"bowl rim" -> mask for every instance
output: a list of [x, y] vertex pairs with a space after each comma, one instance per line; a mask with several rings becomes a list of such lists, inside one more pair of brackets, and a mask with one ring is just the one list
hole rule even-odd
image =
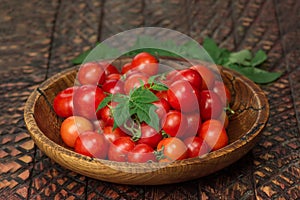
[[[259, 107], [262, 108], [258, 113], [258, 117], [256, 119], [254, 123], [257, 126], [252, 126], [249, 130], [238, 139], [232, 142], [226, 146], [218, 150], [211, 152], [199, 157], [191, 158], [186, 159], [170, 163], [166, 166], [166, 164], [157, 162], [158, 163], [151, 163], [150, 162], [151, 166], [160, 168], [162, 166], [166, 167], [171, 168], [176, 168], [176, 166], [201, 164], [202, 163], [210, 160], [219, 158], [237, 150], [237, 149], [241, 148], [246, 145], [249, 141], [253, 140], [260, 134], [262, 130], [266, 125], [268, 121], [269, 115], [269, 104], [264, 92], [259, 86], [246, 77], [237, 72], [227, 68], [217, 65], [220, 70], [224, 73], [230, 73], [233, 77], [242, 79], [244, 84], [245, 84], [256, 94], [261, 95], [262, 98], [257, 98], [259, 103]], [[53, 150], [59, 151], [59, 153], [69, 157], [74, 157], [91, 162], [99, 163], [103, 164], [103, 162], [118, 166], [117, 169], [125, 168], [129, 167], [138, 169], [144, 165], [149, 165], [149, 163], [139, 163], [119, 162], [102, 159], [95, 158], [91, 158], [87, 156], [79, 154], [56, 143], [50, 139], [41, 131], [36, 122], [34, 117], [35, 105], [38, 98], [43, 95], [40, 91], [42, 91], [45, 87], [61, 78], [62, 75], [70, 74], [77, 70], [76, 66], [71, 68], [64, 70], [52, 76], [43, 82], [38, 86], [34, 90], [30, 95], [27, 100], [25, 104], [24, 113], [24, 120], [29, 133], [36, 144], [41, 148], [36, 141], [38, 138], [47, 144], [47, 148], [51, 148]], [[47, 156], [48, 156], [47, 152], [43, 151]], [[32, 126], [31, 122], [32, 123], [36, 126]], [[228, 163], [229, 166], [232, 163]]]

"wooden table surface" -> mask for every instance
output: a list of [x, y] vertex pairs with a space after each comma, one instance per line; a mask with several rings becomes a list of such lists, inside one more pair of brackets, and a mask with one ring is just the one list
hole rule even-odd
[[[130, 1], [114, 0], [99, 1], [95, 0], [41, 0], [22, 1], [18, 0], [0, 0], [0, 105], [1, 109], [0, 124], [0, 199], [10, 200], [19, 199], [241, 199], [300, 199], [300, 193], [300, 49], [299, 40], [300, 22], [300, 1], [296, 0], [226, 0], [222, 1], [206, 0], [201, 1], [193, 0], [134, 0]], [[212, 37], [221, 45], [232, 50], [249, 49], [254, 51], [261, 49], [266, 51], [269, 58], [264, 67], [272, 71], [283, 71], [283, 76], [274, 83], [261, 86], [269, 98], [270, 108], [270, 118], [259, 142], [249, 153], [237, 162], [216, 173], [200, 179], [177, 184], [158, 186], [133, 186], [113, 184], [96, 180], [77, 174], [62, 167], [52, 161], [35, 146], [28, 133], [23, 120], [23, 108], [29, 94], [43, 81], [61, 70], [72, 67], [71, 60], [85, 50], [92, 48], [94, 44], [122, 31], [145, 26], [166, 27], [186, 34], [199, 41], [208, 36]]]

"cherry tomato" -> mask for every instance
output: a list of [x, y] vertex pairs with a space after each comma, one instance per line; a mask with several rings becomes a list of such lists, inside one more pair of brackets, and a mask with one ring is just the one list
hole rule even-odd
[[215, 81], [214, 88], [213, 86], [213, 91], [217, 94], [222, 102], [223, 106], [225, 106], [229, 105], [229, 104], [231, 100], [231, 95], [229, 90], [223, 82], [219, 81]]
[[102, 67], [105, 72], [106, 77], [107, 76], [111, 74], [118, 74], [120, 73], [118, 69], [113, 65], [109, 63], [103, 62], [99, 62], [99, 63]]
[[111, 103], [109, 103], [109, 104], [98, 111], [97, 114], [98, 118], [102, 119], [106, 125], [111, 126], [114, 124], [114, 120], [111, 109]]
[[210, 152], [210, 147], [202, 138], [198, 137], [189, 137], [185, 139], [184, 142], [187, 147], [187, 149], [188, 157], [191, 158], [200, 156]]
[[92, 85], [84, 85], [80, 87], [74, 92], [73, 104], [74, 102], [74, 113], [81, 116], [85, 117], [89, 119], [97, 119], [96, 111], [100, 103], [105, 97], [106, 96], [103, 91], [99, 87]]
[[132, 67], [131, 63], [127, 63], [125, 64], [124, 64], [121, 70], [121, 73], [124, 74], [125, 74], [131, 70], [132, 70], [133, 66]]
[[103, 135], [92, 131], [88, 131], [81, 134], [77, 138], [75, 142], [75, 152], [88, 156], [97, 158], [102, 159], [106, 158], [108, 150], [108, 145]]
[[106, 124], [105, 123], [102, 119], [98, 120], [93, 120], [92, 122], [94, 127], [94, 131], [98, 133], [102, 133], [103, 132], [103, 128], [104, 128]]
[[188, 113], [189, 112], [195, 112], [200, 109], [199, 108], [199, 91], [193, 87], [192, 86], [188, 81], [180, 80], [178, 80], [171, 85], [167, 91], [167, 98], [169, 103], [173, 108], [182, 112]]
[[56, 114], [61, 117], [65, 118], [73, 115], [73, 108], [74, 110], [73, 103], [73, 97], [74, 91], [78, 88], [77, 86], [73, 86], [65, 89], [57, 94], [54, 99], [53, 104], [53, 108]]
[[152, 148], [156, 148], [157, 145], [162, 138], [162, 135], [152, 127], [144, 123], [141, 126], [141, 136], [139, 140], [136, 142], [139, 144], [146, 144], [152, 147]]
[[95, 62], [89, 62], [84, 64], [80, 67], [80, 68], [77, 75], [78, 79], [79, 82], [83, 85], [87, 85], [89, 84], [94, 85], [101, 84], [104, 82], [105, 78], [105, 72], [101, 65], [99, 63]]
[[113, 130], [113, 127], [111, 126], [105, 126], [103, 129], [103, 134], [104, 136], [108, 141], [112, 143], [113, 142], [117, 139], [121, 137], [123, 137], [127, 136], [125, 132], [124, 132], [118, 127]]
[[183, 69], [185, 70], [180, 70], [177, 74], [175, 78], [176, 80], [181, 79], [187, 81], [196, 88], [200, 90], [202, 87], [202, 78], [200, 74], [195, 70], [191, 69]]
[[135, 89], [133, 88], [137, 88], [139, 87], [143, 85], [141, 84], [146, 84], [148, 82], [148, 78], [147, 75], [140, 73], [135, 73], [131, 75], [125, 80], [124, 86], [124, 90], [126, 94], [129, 94], [130, 90]]
[[121, 80], [122, 76], [121, 74], [113, 73], [114, 74], [110, 74], [106, 76], [106, 80]]
[[60, 134], [62, 139], [64, 143], [70, 147], [74, 147], [75, 142], [78, 136], [82, 133], [86, 131], [93, 131], [94, 128], [92, 123], [87, 119], [83, 117], [77, 116], [70, 116], [63, 121], [60, 128]]
[[167, 91], [159, 91], [154, 94], [160, 99], [166, 99], [164, 100], [168, 101], [167, 98]]
[[188, 123], [185, 115], [178, 111], [174, 110], [170, 110], [166, 115], [165, 119], [163, 119], [162, 124], [162, 129], [169, 135], [173, 137], [183, 137], [186, 131], [187, 125]]
[[125, 136], [127, 137], [121, 137], [117, 139], [112, 143], [110, 145], [108, 152], [108, 156], [109, 160], [121, 162], [123, 162], [127, 161], [127, 158], [128, 152], [132, 151], [135, 146], [135, 143], [130, 139], [132, 138]]
[[158, 61], [155, 57], [150, 54], [146, 52], [142, 52], [142, 53], [137, 54], [133, 59], [131, 63], [132, 68], [139, 71], [140, 72], [145, 73], [151, 76], [154, 75], [156, 75], [158, 71]]
[[102, 88], [102, 90], [105, 92], [112, 94], [116, 94], [118, 93], [122, 94], [126, 93], [124, 91], [124, 82], [120, 80], [107, 80], [103, 83]]
[[214, 73], [208, 68], [206, 66], [200, 65], [195, 65], [191, 67], [191, 69], [196, 70], [201, 76], [203, 81], [202, 82], [202, 90], [212, 89], [214, 85], [215, 77]]
[[133, 150], [128, 153], [128, 162], [139, 163], [144, 163], [150, 161], [157, 161], [155, 156], [153, 148], [146, 144], [137, 144], [134, 148]]
[[172, 137], [168, 138], [165, 138], [160, 141], [157, 147], [157, 151], [162, 153], [164, 159], [158, 161], [161, 162], [165, 162], [169, 161], [169, 162], [177, 160], [182, 160], [187, 158], [188, 156], [187, 152], [187, 148], [183, 141], [176, 137]]
[[199, 129], [198, 136], [200, 137], [211, 147], [212, 151], [218, 150], [219, 149], [227, 145], [228, 143], [228, 136], [225, 129], [220, 121], [212, 119], [210, 120], [208, 120], [203, 123], [200, 130]]
[[159, 99], [158, 101], [151, 103], [157, 107], [156, 112], [159, 118], [162, 119], [164, 118], [167, 112], [169, 112], [170, 108], [170, 106], [167, 100], [166, 100], [162, 98], [163, 99]]
[[202, 123], [201, 120], [200, 113], [190, 113], [185, 115], [187, 120], [187, 128], [184, 135], [185, 139], [187, 137], [196, 136], [197, 134], [198, 129], [200, 129]]
[[212, 91], [208, 90], [204, 90], [200, 92], [200, 107], [201, 119], [205, 121], [210, 119], [212, 118], [217, 119], [220, 115], [222, 111], [224, 108], [222, 103], [218, 95]]

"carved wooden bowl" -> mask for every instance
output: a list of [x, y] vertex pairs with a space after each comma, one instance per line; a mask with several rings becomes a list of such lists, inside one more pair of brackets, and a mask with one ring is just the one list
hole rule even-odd
[[[151, 163], [139, 164], [96, 159], [81, 155], [66, 147], [62, 141], [59, 132], [61, 123], [63, 119], [58, 117], [52, 109], [52, 101], [57, 93], [66, 88], [73, 85], [76, 77], [77, 69], [70, 69], [57, 74], [44, 82], [31, 94], [26, 103], [24, 114], [26, 125], [32, 138], [36, 144], [43, 152], [60, 165], [75, 172], [97, 179], [117, 183], [125, 184], [148, 185], [156, 185], [181, 182], [202, 177], [217, 171], [235, 162], [247, 153], [256, 143], [262, 130], [267, 122], [269, 114], [269, 107], [267, 99], [261, 89], [251, 81], [239, 74], [226, 68], [218, 67], [222, 76], [223, 80], [230, 90], [232, 95], [232, 103], [231, 108], [236, 112], [230, 119], [228, 130], [229, 140], [229, 145], [223, 148], [198, 158], [193, 158], [174, 162], [169, 164], [163, 163]], [[185, 65], [182, 61], [165, 59], [164, 62], [176, 68]], [[126, 63], [126, 59], [122, 59], [113, 64], [120, 67], [122, 63]]]

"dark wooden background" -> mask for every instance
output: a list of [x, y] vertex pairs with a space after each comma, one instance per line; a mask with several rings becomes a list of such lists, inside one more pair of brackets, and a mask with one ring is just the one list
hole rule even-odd
[[[0, 109], [0, 199], [8, 200], [21, 199], [241, 199], [300, 199], [300, 123], [300, 52], [299, 48], [300, 12], [300, 1], [296, 0], [201, 0], [134, 0], [130, 1], [114, 0], [73, 0], [0, 0]], [[146, 26], [166, 27], [186, 34], [199, 41], [208, 36], [214, 38], [219, 44], [232, 50], [249, 49], [254, 51], [261, 49], [266, 51], [269, 58], [264, 67], [272, 71], [283, 71], [283, 76], [274, 83], [261, 86], [269, 98], [270, 106], [270, 118], [259, 142], [250, 153], [234, 164], [216, 173], [200, 179], [178, 184], [159, 186], [131, 186], [114, 184], [91, 179], [67, 170], [54, 163], [35, 146], [26, 129], [23, 119], [23, 108], [28, 95], [44, 80], [62, 70], [72, 66], [70, 60], [96, 43], [124, 30]]]

